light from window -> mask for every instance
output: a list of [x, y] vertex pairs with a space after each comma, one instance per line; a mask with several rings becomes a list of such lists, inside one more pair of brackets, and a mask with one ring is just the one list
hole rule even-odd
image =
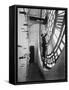
[[65, 44], [65, 33], [63, 37], [63, 41]]
[[60, 46], [61, 50], [64, 48], [64, 44], [61, 42]]
[[57, 51], [58, 55], [60, 55], [60, 52], [61, 54], [59, 47]]

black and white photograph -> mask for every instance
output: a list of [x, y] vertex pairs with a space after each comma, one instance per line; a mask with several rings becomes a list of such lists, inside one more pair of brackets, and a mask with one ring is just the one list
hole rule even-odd
[[18, 62], [18, 82], [31, 81], [35, 81], [52, 80], [65, 79], [65, 25], [65, 10], [60, 10], [44, 9], [39, 9], [23, 8], [18, 8], [17, 12], [18, 16]]
[[69, 0], [65, 1], [67, 0], [1, 0], [0, 5], [0, 90], [60, 90], [69, 90], [69, 60], [68, 62], [69, 56], [69, 32], [68, 28], [69, 24]]
[[24, 6], [18, 7], [17, 5], [16, 12], [16, 35], [14, 37], [16, 36], [16, 65], [15, 63], [16, 71], [15, 69], [17, 83], [32, 82], [36, 82], [34, 83], [40, 82], [44, 82], [63, 81], [67, 81], [67, 54], [66, 56], [67, 50], [67, 9], [65, 8], [52, 8], [43, 7], [45, 8], [39, 7], [28, 7]]

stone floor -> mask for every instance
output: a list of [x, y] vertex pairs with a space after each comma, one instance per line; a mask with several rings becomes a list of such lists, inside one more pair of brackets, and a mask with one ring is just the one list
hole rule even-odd
[[37, 64], [33, 63], [32, 63], [30, 64], [29, 65], [29, 66], [27, 74], [27, 81], [40, 81], [45, 80], [43, 75], [40, 70]]

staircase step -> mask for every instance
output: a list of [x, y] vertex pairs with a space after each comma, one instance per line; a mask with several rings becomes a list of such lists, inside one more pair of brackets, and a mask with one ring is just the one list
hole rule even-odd
[[58, 15], [64, 15], [65, 13], [65, 11], [58, 11]]

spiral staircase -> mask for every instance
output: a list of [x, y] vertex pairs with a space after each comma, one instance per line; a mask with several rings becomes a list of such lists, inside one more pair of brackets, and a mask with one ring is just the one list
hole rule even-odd
[[[48, 33], [47, 34], [46, 38], [45, 36], [46, 43], [46, 47], [45, 56], [42, 56], [42, 55], [43, 51], [42, 50], [43, 50], [42, 43], [44, 41], [40, 42], [40, 50], [41, 48], [40, 52], [42, 52], [41, 54], [41, 58], [43, 63], [44, 68], [50, 69], [55, 65], [56, 65], [58, 59], [62, 53], [63, 49], [65, 45], [65, 11], [61, 10], [56, 10], [58, 11], [51, 10], [53, 11], [47, 11], [51, 13], [47, 15], [49, 15], [49, 19], [51, 20], [48, 20], [48, 23], [46, 27], [45, 26], [46, 29], [44, 30], [47, 30], [44, 34]], [[54, 14], [52, 13], [55, 12]], [[42, 38], [41, 36], [40, 38]], [[42, 29], [41, 30], [42, 32]]]
[[[18, 68], [19, 80], [20, 82], [25, 81], [26, 81], [26, 76], [30, 78], [31, 78], [32, 76], [33, 80], [37, 78], [41, 78], [42, 74], [41, 77], [38, 72], [40, 72], [38, 68], [40, 68], [43, 73], [44, 73], [45, 77], [49, 76], [50, 75], [54, 76], [55, 78], [56, 74], [55, 76], [51, 74], [52, 72], [56, 71], [55, 68], [60, 67], [58, 66], [62, 66], [62, 63], [66, 61], [62, 60], [64, 61], [61, 60], [66, 57], [64, 57], [65, 53], [64, 54], [65, 50], [65, 32], [66, 26], [65, 21], [66, 23], [65, 18], [65, 10], [57, 10], [41, 9], [29, 9], [31, 8], [27, 9], [24, 8], [20, 9], [18, 13], [19, 13], [20, 17], [19, 16], [20, 24], [22, 21], [22, 25], [21, 23], [19, 27], [18, 25], [18, 33], [19, 31], [18, 36], [19, 37], [18, 40], [19, 40], [18, 43]], [[30, 55], [30, 53], [29, 48], [32, 41], [36, 42], [35, 37], [38, 39], [37, 42], [36, 46], [34, 47], [38, 47], [38, 53], [36, 50], [36, 55], [37, 53], [39, 58], [35, 58], [37, 59], [37, 65], [35, 64], [29, 65]], [[38, 30], [37, 29], [36, 32], [38, 31], [38, 33], [39, 34], [35, 34], [35, 27], [36, 25], [36, 30], [37, 28], [38, 26]], [[39, 80], [44, 80], [44, 78], [43, 78]], [[55, 69], [54, 70], [52, 69], [53, 67]], [[38, 70], [33, 70], [33, 69], [37, 69]], [[34, 29], [34, 33], [32, 32]], [[35, 72], [36, 74], [34, 77]], [[50, 76], [49, 79], [51, 79]], [[34, 38], [32, 37], [35, 36]], [[31, 77], [28, 76], [30, 75]], [[31, 28], [32, 26], [32, 30]], [[43, 37], [44, 35], [44, 39]], [[33, 75], [32, 73], [33, 71]], [[24, 78], [25, 76], [25, 80]], [[23, 18], [20, 18], [21, 17]], [[62, 75], [61, 76], [62, 78]], [[36, 75], [36, 78], [35, 77]], [[47, 78], [46, 79], [47, 81]]]

